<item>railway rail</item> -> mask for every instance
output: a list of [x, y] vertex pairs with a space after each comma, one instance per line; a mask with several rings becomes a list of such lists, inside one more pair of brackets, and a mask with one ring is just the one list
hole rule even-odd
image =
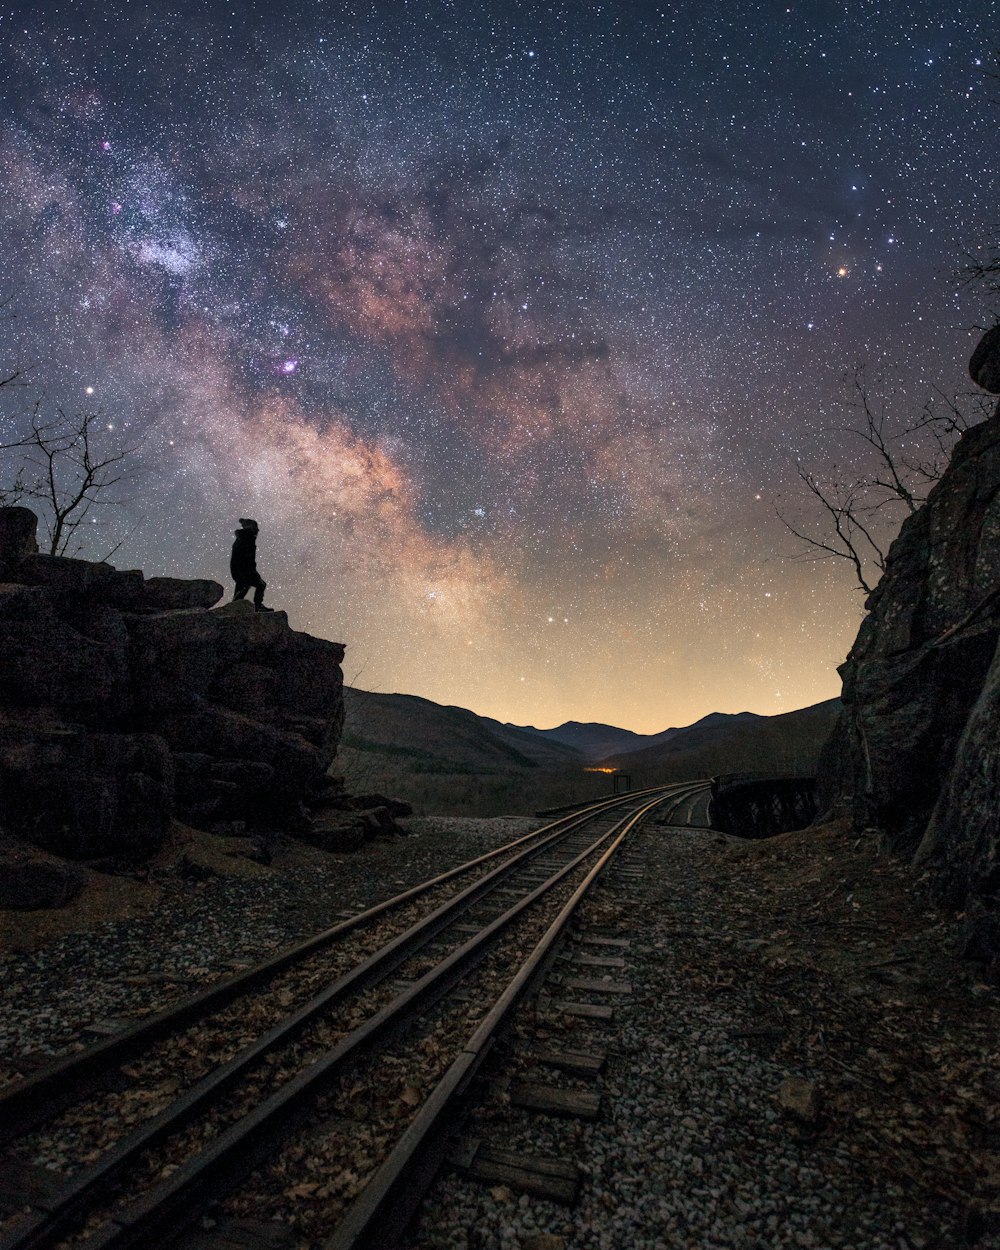
[[[69, 1159], [74, 1170], [0, 1226], [0, 1250], [33, 1250], [70, 1244], [93, 1250], [160, 1246], [197, 1218], [205, 1202], [240, 1190], [256, 1167], [277, 1167], [285, 1183], [306, 1143], [319, 1141], [328, 1173], [342, 1131], [344, 1104], [361, 1090], [372, 1106], [416, 1045], [426, 1057], [425, 1090], [409, 1086], [396, 1130], [371, 1143], [364, 1176], [351, 1167], [356, 1134], [347, 1133], [338, 1174], [354, 1181], [328, 1195], [335, 1226], [329, 1250], [389, 1244], [431, 1177], [459, 1104], [512, 1009], [544, 971], [577, 905], [635, 825], [654, 809], [691, 813], [708, 783], [685, 783], [595, 803], [388, 900], [77, 1055], [0, 1090], [0, 1117], [11, 1167]], [[154, 1091], [142, 1115], [135, 1114], [135, 1090]]]

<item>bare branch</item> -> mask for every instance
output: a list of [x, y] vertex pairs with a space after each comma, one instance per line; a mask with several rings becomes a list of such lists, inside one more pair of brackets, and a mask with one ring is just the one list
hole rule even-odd
[[126, 476], [118, 467], [135, 449], [128, 446], [117, 446], [105, 452], [100, 451], [95, 437], [101, 413], [82, 413], [70, 418], [61, 408], [53, 420], [44, 420], [40, 401], [31, 413], [29, 431], [0, 450], [21, 450], [25, 453], [15, 483], [17, 498], [35, 501], [41, 505], [47, 530], [49, 555], [66, 555], [72, 546], [75, 553], [83, 547], [74, 541], [80, 528], [95, 509], [121, 505], [113, 490]]
[[957, 437], [989, 412], [978, 396], [948, 396], [938, 387], [914, 419], [901, 420], [896, 416], [898, 388], [880, 377], [870, 378], [862, 366], [850, 377], [845, 403], [855, 420], [832, 429], [861, 443], [862, 459], [843, 479], [835, 466], [828, 481], [797, 463], [796, 469], [813, 520], [806, 525], [778, 511], [779, 519], [812, 559], [836, 558], [849, 563], [859, 588], [869, 595], [884, 570], [888, 548], [901, 519], [918, 511], [933, 484], [940, 479]]

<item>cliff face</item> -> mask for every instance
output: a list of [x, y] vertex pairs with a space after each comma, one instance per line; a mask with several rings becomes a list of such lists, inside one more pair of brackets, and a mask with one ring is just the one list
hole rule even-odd
[[[1000, 958], [1000, 641], [1000, 405], [992, 417], [963, 435], [943, 476], [923, 507], [906, 521], [889, 554], [885, 574], [866, 605], [871, 609], [841, 670], [844, 710], [820, 764], [820, 791], [827, 804], [845, 802], [857, 829], [877, 829], [889, 847], [927, 867], [938, 898], [965, 911], [968, 953], [990, 959]], [[1000, 328], [987, 333], [969, 365], [973, 378], [987, 390], [1000, 393]]]
[[224, 589], [212, 581], [153, 578], [100, 563], [39, 555], [35, 539], [36, 517], [25, 508], [0, 509], [0, 829], [50, 852], [76, 859], [146, 856], [160, 847], [173, 815], [193, 824], [224, 820], [289, 824], [301, 819], [303, 805], [323, 795], [343, 722], [342, 673], [343, 646], [291, 630], [283, 612], [258, 613], [245, 601], [214, 608]]

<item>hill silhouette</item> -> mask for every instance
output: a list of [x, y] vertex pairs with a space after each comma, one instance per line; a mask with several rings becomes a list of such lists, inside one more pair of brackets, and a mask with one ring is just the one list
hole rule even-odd
[[[507, 724], [460, 707], [440, 705], [419, 696], [345, 689], [346, 721], [335, 770], [343, 772], [350, 792], [379, 791], [410, 802], [421, 813], [476, 815], [531, 813], [541, 808], [603, 796], [611, 789], [607, 774], [588, 770], [597, 765], [629, 771], [635, 786], [741, 770], [811, 772], [840, 705], [834, 700], [782, 716], [712, 713], [692, 725], [648, 735], [597, 723], [569, 722], [550, 731]], [[621, 747], [638, 743], [633, 751]]]
[[530, 726], [522, 727], [511, 726], [540, 736], [548, 740], [573, 747], [590, 762], [598, 762], [610, 757], [654, 747], [699, 727], [715, 727], [740, 721], [764, 719], [751, 712], [743, 712], [735, 714], [711, 713], [689, 727], [672, 727], [654, 734], [646, 735], [600, 723], [585, 723], [570, 721], [552, 729], [540, 730]]

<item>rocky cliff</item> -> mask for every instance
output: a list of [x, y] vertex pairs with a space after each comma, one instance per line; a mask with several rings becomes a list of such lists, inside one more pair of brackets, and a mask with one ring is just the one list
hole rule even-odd
[[[965, 913], [966, 948], [970, 955], [1000, 962], [1000, 543], [1000, 406], [991, 418], [966, 432], [955, 448], [950, 465], [923, 507], [906, 521], [889, 554], [885, 574], [866, 604], [870, 612], [841, 671], [844, 709], [820, 765], [820, 788], [827, 805], [844, 802], [858, 830], [875, 830], [892, 850], [927, 868], [936, 897]], [[1000, 326], [985, 335], [969, 365], [973, 379], [991, 393], [1000, 393]]]
[[343, 721], [342, 672], [343, 646], [291, 630], [284, 612], [257, 612], [245, 600], [216, 607], [224, 588], [212, 581], [153, 578], [100, 563], [38, 554], [35, 515], [23, 507], [0, 509], [0, 832], [70, 859], [140, 859], [158, 849], [174, 816], [196, 825], [223, 821], [289, 828], [304, 823], [304, 806], [331, 792], [327, 771], [335, 755]]

